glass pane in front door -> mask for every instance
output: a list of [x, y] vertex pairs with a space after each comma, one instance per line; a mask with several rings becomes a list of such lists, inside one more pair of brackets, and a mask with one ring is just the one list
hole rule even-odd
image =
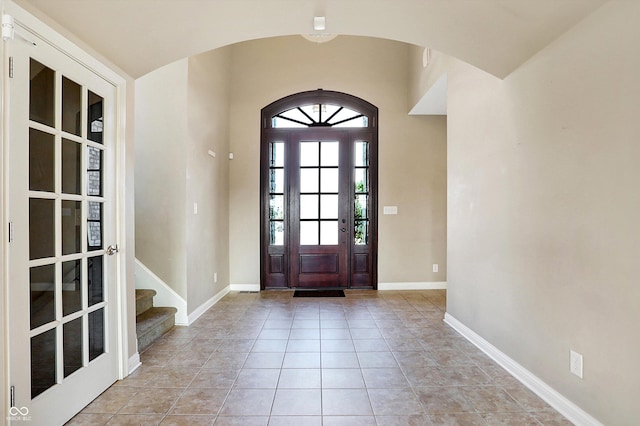
[[338, 186], [339, 163], [340, 159], [338, 141], [302, 141], [300, 145], [299, 195], [300, 205], [299, 219], [300, 217], [300, 245], [338, 245], [338, 195], [339, 191]]

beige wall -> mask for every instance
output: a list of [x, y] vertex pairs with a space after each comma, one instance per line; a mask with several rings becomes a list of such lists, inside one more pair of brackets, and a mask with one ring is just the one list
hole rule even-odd
[[[503, 81], [465, 64], [456, 65], [449, 74], [448, 161], [448, 312], [607, 426], [637, 424], [638, 414], [640, 291], [637, 280], [640, 275], [640, 193], [637, 186], [640, 181], [640, 156], [638, 107], [640, 96], [640, 25], [640, 2], [612, 1], [548, 47]], [[584, 379], [580, 380], [569, 372], [570, 348], [584, 355]]]
[[[233, 284], [259, 284], [259, 179], [260, 109], [272, 102], [290, 94], [320, 88], [345, 92], [367, 100], [379, 108], [379, 150], [380, 154], [379, 175], [379, 282], [422, 282], [445, 281], [446, 204], [446, 120], [441, 117], [409, 117], [408, 101], [409, 45], [380, 39], [341, 36], [326, 44], [313, 44], [297, 36], [241, 43], [233, 46], [231, 90], [231, 151], [235, 154], [230, 166], [230, 279]], [[398, 205], [398, 216], [382, 216], [381, 211], [383, 205]], [[440, 273], [431, 273], [431, 263], [440, 263]]]
[[[188, 305], [189, 310], [196, 308], [219, 292], [229, 284], [228, 229], [228, 152], [229, 138], [228, 134], [229, 108], [228, 90], [229, 70], [229, 48], [224, 48], [193, 57], [188, 60], [188, 127], [189, 145], [187, 151], [186, 199], [187, 203], [187, 230], [186, 251], [187, 255]], [[198, 203], [198, 215], [193, 214], [193, 203]], [[209, 149], [217, 154], [215, 158], [208, 154]], [[214, 273], [218, 275], [214, 284]]]
[[409, 87], [409, 108], [413, 108], [439, 79], [457, 60], [450, 56], [436, 50], [430, 49], [429, 59], [426, 66], [424, 66], [423, 57], [425, 48], [421, 46], [411, 45], [410, 50], [410, 69], [408, 81]]
[[[162, 280], [187, 301], [187, 312], [191, 313], [228, 285], [228, 151], [228, 104], [229, 56], [228, 49], [221, 49], [173, 63], [136, 80], [136, 257]], [[209, 149], [219, 154], [214, 158], [208, 154]], [[194, 213], [194, 203], [198, 204], [198, 214]], [[217, 283], [213, 282], [217, 272]]]
[[136, 257], [181, 296], [187, 299], [186, 254], [186, 170], [188, 145], [187, 124], [187, 93], [188, 61], [184, 59], [161, 68], [136, 81], [135, 177]]

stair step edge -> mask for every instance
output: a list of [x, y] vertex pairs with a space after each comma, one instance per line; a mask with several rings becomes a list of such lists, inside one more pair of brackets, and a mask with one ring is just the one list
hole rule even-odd
[[154, 306], [154, 296], [158, 293], [154, 290], [150, 289], [136, 289], [136, 315], [139, 315], [150, 309]]
[[136, 300], [152, 297], [154, 297], [157, 293], [155, 290], [151, 289], [136, 289], [135, 292], [136, 296]]
[[177, 313], [177, 309], [173, 307], [154, 307], [136, 316], [136, 330], [139, 335], [143, 334], [158, 324], [162, 323], [164, 321], [169, 317], [173, 316]]
[[175, 325], [175, 320], [174, 316], [166, 316], [164, 321], [158, 323], [153, 327], [149, 329], [144, 333], [140, 333], [137, 338], [138, 346], [139, 351], [142, 352], [154, 343], [162, 338], [162, 336], [171, 330]]

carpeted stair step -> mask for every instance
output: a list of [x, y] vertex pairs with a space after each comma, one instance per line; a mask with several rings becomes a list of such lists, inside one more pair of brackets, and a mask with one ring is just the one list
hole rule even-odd
[[142, 351], [166, 332], [175, 326], [175, 315], [178, 309], [171, 307], [152, 307], [136, 317], [136, 328], [138, 340], [138, 351]]
[[146, 289], [136, 289], [135, 294], [136, 292], [136, 315], [139, 315], [152, 308], [153, 306], [153, 298], [156, 294], [156, 290]]

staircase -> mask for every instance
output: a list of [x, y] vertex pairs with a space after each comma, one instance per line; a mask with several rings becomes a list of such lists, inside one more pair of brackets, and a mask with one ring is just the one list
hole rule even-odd
[[171, 307], [153, 307], [153, 298], [156, 294], [156, 290], [136, 289], [136, 328], [138, 344], [138, 351], [141, 352], [168, 331], [175, 326], [175, 315], [178, 309]]

